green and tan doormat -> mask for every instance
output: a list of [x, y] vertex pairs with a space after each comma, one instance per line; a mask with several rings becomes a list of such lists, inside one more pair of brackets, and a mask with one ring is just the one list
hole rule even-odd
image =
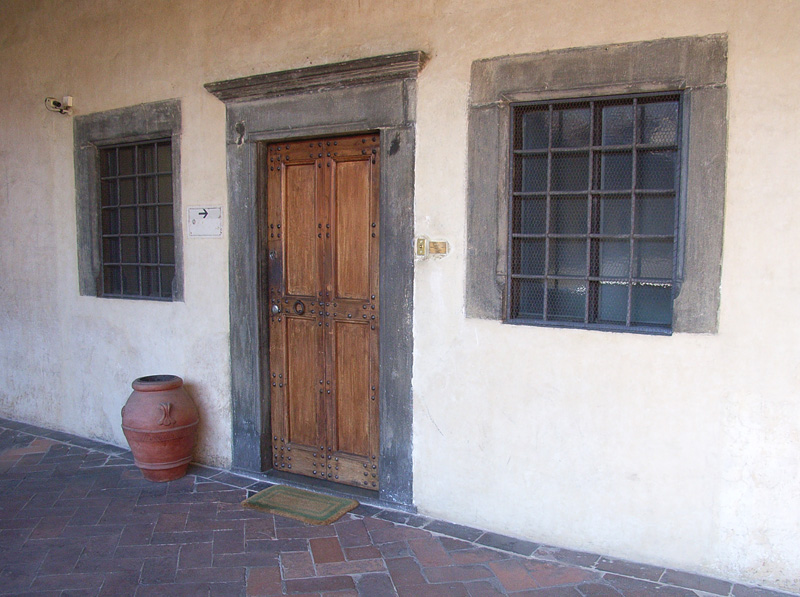
[[253, 495], [242, 503], [244, 507], [288, 517], [313, 525], [326, 525], [334, 522], [346, 513], [358, 506], [358, 502], [354, 500], [334, 497], [320, 494], [282, 485], [275, 485]]

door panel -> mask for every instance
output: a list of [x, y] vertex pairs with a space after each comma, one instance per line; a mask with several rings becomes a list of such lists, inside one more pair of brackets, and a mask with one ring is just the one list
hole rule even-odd
[[379, 299], [379, 139], [376, 134], [268, 144], [266, 166], [268, 275], [269, 363], [273, 466], [279, 470], [377, 490], [379, 465], [378, 342], [380, 316]]
[[[286, 181], [283, 226], [286, 248], [285, 260], [286, 282], [286, 293], [293, 295], [313, 296], [318, 285], [319, 277], [317, 258], [315, 198], [316, 192], [316, 165], [312, 162], [308, 164], [286, 165], [285, 170]], [[282, 222], [277, 222], [277, 230]]]
[[369, 326], [365, 323], [335, 322], [335, 373], [337, 397], [335, 419], [337, 441], [336, 446], [338, 451], [354, 455], [370, 454], [369, 438], [370, 434], [369, 407], [370, 397], [369, 386], [370, 380], [369, 359], [363, 356], [369, 354]]
[[314, 320], [295, 317], [286, 317], [287, 371], [285, 389], [287, 408], [287, 434], [289, 443], [311, 446], [318, 446], [322, 437], [319, 427], [320, 409], [318, 397], [319, 387], [319, 367], [312, 366], [320, 356], [316, 349], [320, 342], [319, 328]]
[[362, 232], [369, 231], [370, 213], [370, 189], [368, 184], [370, 163], [366, 161], [336, 163], [335, 174], [335, 191], [336, 225], [335, 238], [336, 290], [336, 298], [368, 299], [369, 289], [369, 236]]

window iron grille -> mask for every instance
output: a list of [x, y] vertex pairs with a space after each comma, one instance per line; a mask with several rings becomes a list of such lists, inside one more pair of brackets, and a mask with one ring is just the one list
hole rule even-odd
[[152, 300], [171, 300], [175, 266], [175, 250], [173, 217], [172, 148], [170, 139], [159, 139], [145, 142], [122, 144], [101, 148], [99, 153], [100, 169], [100, 213], [102, 276], [101, 296], [125, 298], [144, 298]]
[[514, 104], [512, 108], [508, 274], [506, 317], [511, 322], [666, 333], [671, 329], [673, 296], [675, 287], [678, 226], [681, 130], [681, 96], [677, 93]]

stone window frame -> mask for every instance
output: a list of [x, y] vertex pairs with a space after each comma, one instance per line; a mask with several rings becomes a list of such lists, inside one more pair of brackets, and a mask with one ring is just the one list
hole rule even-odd
[[685, 138], [682, 150], [681, 202], [677, 292], [673, 305], [673, 332], [716, 333], [718, 329], [723, 234], [727, 127], [727, 35], [721, 34], [549, 51], [474, 61], [472, 66], [468, 126], [466, 317], [504, 320], [507, 276], [507, 213], [511, 103], [643, 93], [679, 91], [683, 93]]
[[[79, 289], [80, 295], [103, 297], [100, 210], [100, 178], [99, 159], [100, 149], [109, 146], [170, 138], [172, 154], [173, 225], [175, 260], [175, 270], [171, 299], [143, 297], [123, 297], [130, 300], [183, 301], [183, 251], [181, 217], [180, 170], [181, 106], [180, 100], [175, 99], [148, 103], [106, 111], [77, 116], [73, 126]], [[121, 297], [109, 296], [115, 300]]]

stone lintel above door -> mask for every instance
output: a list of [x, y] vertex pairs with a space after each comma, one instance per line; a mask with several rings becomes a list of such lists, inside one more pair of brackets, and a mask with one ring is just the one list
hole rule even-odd
[[376, 82], [414, 78], [427, 61], [427, 55], [420, 50], [372, 57], [336, 63], [326, 64], [207, 83], [203, 87], [223, 102], [271, 97], [302, 92], [316, 91]]

